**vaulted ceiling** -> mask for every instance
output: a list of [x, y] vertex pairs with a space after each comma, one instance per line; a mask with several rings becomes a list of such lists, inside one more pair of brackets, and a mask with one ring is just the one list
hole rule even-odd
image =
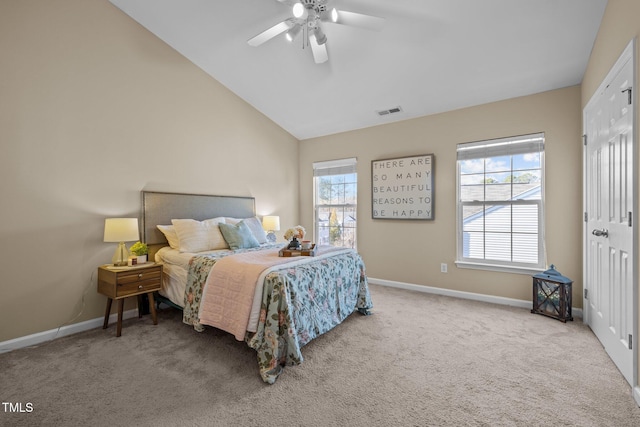
[[[301, 36], [290, 44], [282, 34], [257, 47], [248, 46], [247, 40], [291, 16], [291, 6], [278, 0], [109, 0], [115, 5], [229, 89], [300, 140], [412, 118], [575, 85], [581, 82], [606, 4], [605, 0], [328, 0], [328, 7], [385, 18], [382, 30], [376, 31], [328, 22], [321, 24], [327, 39], [328, 62], [315, 64], [310, 47], [303, 45]], [[400, 107], [400, 113], [381, 115], [377, 112]]]

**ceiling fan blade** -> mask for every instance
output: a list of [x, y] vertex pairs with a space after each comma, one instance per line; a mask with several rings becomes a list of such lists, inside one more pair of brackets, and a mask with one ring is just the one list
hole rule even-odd
[[328, 59], [328, 55], [325, 43], [319, 45], [315, 34], [309, 34], [309, 43], [311, 47], [315, 63], [318, 64], [326, 62]]
[[334, 9], [329, 12], [327, 21], [345, 25], [355, 26], [376, 31], [380, 31], [383, 27], [385, 20], [384, 18], [341, 10]]
[[252, 38], [247, 42], [250, 46], [257, 47], [284, 32], [290, 29], [294, 24], [290, 18], [275, 25]]

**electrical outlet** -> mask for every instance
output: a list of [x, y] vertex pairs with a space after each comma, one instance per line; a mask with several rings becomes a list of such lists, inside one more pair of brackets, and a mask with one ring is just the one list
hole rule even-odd
[[441, 263], [441, 273], [447, 273], [447, 269], [448, 267], [446, 263]]

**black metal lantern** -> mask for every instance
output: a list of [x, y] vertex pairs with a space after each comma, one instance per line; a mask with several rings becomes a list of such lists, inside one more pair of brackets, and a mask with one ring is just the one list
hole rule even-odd
[[536, 313], [555, 318], [563, 322], [569, 320], [573, 320], [572, 313], [572, 280], [564, 276], [557, 271], [554, 265], [552, 265], [547, 271], [533, 275], [533, 306], [532, 313]]

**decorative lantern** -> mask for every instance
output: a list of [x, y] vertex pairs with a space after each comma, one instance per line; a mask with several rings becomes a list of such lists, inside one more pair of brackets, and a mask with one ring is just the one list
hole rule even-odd
[[556, 270], [554, 265], [552, 265], [547, 271], [533, 275], [533, 308], [530, 313], [536, 313], [555, 318], [566, 323], [567, 320], [573, 320], [572, 313], [572, 280], [562, 275]]

